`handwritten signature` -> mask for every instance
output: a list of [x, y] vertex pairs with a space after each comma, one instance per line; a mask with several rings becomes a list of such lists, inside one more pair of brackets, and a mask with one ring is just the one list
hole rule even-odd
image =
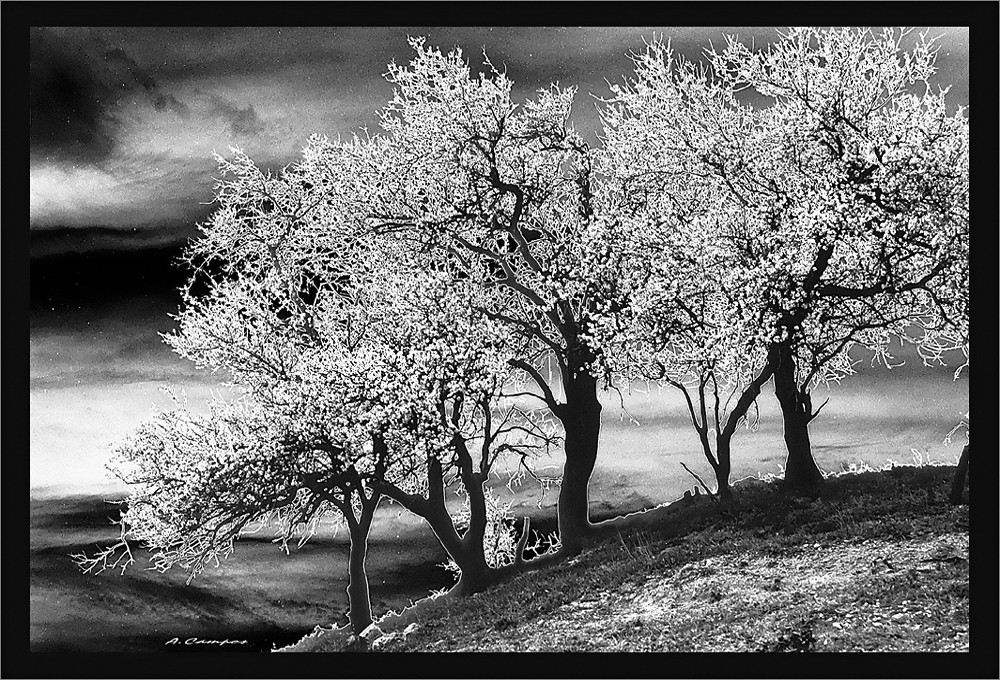
[[250, 641], [244, 640], [216, 639], [204, 639], [196, 637], [191, 637], [184, 639], [174, 637], [167, 641], [164, 645], [214, 645], [222, 647], [229, 645], [248, 645]]

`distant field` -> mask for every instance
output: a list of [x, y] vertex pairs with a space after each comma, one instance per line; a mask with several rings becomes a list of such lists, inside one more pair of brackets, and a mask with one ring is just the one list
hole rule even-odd
[[[117, 510], [100, 499], [119, 497], [123, 488], [107, 479], [103, 467], [112, 445], [169, 400], [159, 386], [170, 382], [186, 394], [193, 409], [202, 408], [221, 381], [172, 355], [154, 334], [172, 326], [166, 314], [176, 308], [172, 300], [136, 299], [127, 304], [33, 317], [30, 338], [31, 634], [32, 650], [156, 650], [174, 636], [246, 638], [250, 649], [261, 650], [296, 639], [316, 625], [337, 622], [346, 609], [346, 536], [326, 532], [289, 557], [265, 540], [242, 541], [229, 561], [185, 586], [183, 573], [160, 574], [136, 568], [122, 576], [109, 572], [96, 577], [80, 575], [68, 555], [115, 538], [108, 519]], [[821, 468], [834, 472], [863, 462], [878, 467], [889, 461], [912, 462], [911, 448], [933, 461], [954, 462], [961, 446], [944, 446], [944, 437], [968, 409], [968, 380], [951, 381], [951, 369], [926, 370], [910, 359], [906, 368], [890, 370], [859, 366], [860, 373], [813, 400], [832, 399], [811, 427], [815, 456]], [[606, 517], [676, 499], [696, 482], [680, 467], [682, 461], [709, 481], [711, 476], [680, 397], [672, 391], [627, 394], [627, 405], [638, 426], [622, 414], [616, 395], [606, 395], [600, 456], [591, 486], [591, 515]], [[439, 565], [446, 557], [428, 528], [392, 507], [382, 508], [373, 533], [369, 568], [376, 611], [398, 607], [452, 581]], [[734, 440], [733, 479], [780, 472], [784, 457], [777, 406], [768, 385], [760, 401], [760, 428], [757, 432], [741, 431]], [[515, 490], [514, 513], [532, 515], [539, 530], [554, 530], [555, 488], [544, 494], [527, 483]], [[563, 461], [557, 455], [536, 462], [543, 472], [557, 473]]]
[[[952, 382], [950, 370], [869, 369], [828, 390], [821, 387], [813, 397], [817, 405], [830, 396], [830, 400], [810, 427], [814, 456], [820, 468], [831, 473], [862, 465], [880, 467], [891, 461], [913, 463], [915, 449], [923, 460], [955, 463], [961, 451], [961, 443], [945, 444], [944, 439], [968, 410], [968, 383], [965, 377]], [[605, 396], [600, 455], [591, 486], [592, 508], [614, 508], [642, 503], [655, 504], [676, 499], [697, 483], [680, 465], [681, 461], [711, 484], [712, 472], [688, 417], [683, 398], [677, 391], [656, 389], [626, 395], [627, 416], [614, 395]], [[780, 411], [768, 384], [759, 401], [760, 421], [756, 431], [741, 429], [734, 438], [732, 479], [782, 473], [785, 457]], [[539, 467], [549, 466], [557, 472], [562, 460], [555, 455], [550, 461], [539, 461]], [[554, 493], [544, 499], [555, 503]], [[537, 492], [530, 495], [537, 502]]]
[[[291, 644], [318, 625], [346, 621], [347, 532], [325, 531], [304, 546], [286, 555], [264, 535], [239, 541], [235, 553], [218, 568], [211, 568], [185, 586], [185, 574], [177, 569], [163, 574], [146, 569], [143, 558], [124, 573], [107, 571], [97, 576], [81, 573], [68, 555], [112, 542], [116, 534], [108, 519], [116, 510], [93, 496], [31, 501], [30, 592], [30, 644], [33, 651], [175, 651], [164, 643], [172, 638], [233, 639], [246, 640], [246, 645], [226, 647], [226, 651], [268, 651], [275, 645]], [[427, 528], [386, 508], [372, 538], [368, 563], [373, 605], [379, 612], [399, 608], [435, 589], [448, 587], [453, 579], [438, 565], [446, 559]], [[179, 651], [202, 651], [188, 647]]]

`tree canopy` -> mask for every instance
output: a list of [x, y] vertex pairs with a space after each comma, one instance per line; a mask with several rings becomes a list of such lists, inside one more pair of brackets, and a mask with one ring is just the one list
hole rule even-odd
[[706, 51], [706, 64], [677, 59], [668, 45], [655, 40], [635, 60], [635, 78], [615, 86], [605, 114], [605, 168], [634, 197], [635, 210], [646, 216], [642, 228], [630, 230], [642, 248], [680, 249], [683, 253], [653, 259], [661, 271], [665, 260], [681, 260], [643, 282], [661, 290], [690, 274], [683, 262], [691, 262], [719, 298], [728, 333], [734, 333], [746, 369], [729, 371], [734, 377], [774, 370], [775, 388], [784, 413], [789, 456], [785, 479], [792, 487], [818, 484], [820, 475], [810, 456], [806, 425], [815, 415], [809, 392], [817, 382], [837, 380], [853, 371], [849, 351], [860, 344], [883, 355], [891, 337], [899, 337], [930, 315], [933, 327], [954, 327], [953, 319], [967, 314], [961, 291], [967, 280], [968, 234], [968, 121], [962, 109], [948, 114], [944, 91], [929, 86], [936, 50], [924, 35], [910, 51], [901, 47], [906, 31], [793, 28], [764, 50], [754, 50], [732, 37], [723, 49]]
[[[963, 109], [949, 113], [944, 92], [930, 88], [935, 49], [924, 36], [904, 50], [905, 31], [791, 29], [763, 51], [732, 40], [694, 64], [657, 39], [634, 57], [635, 70], [602, 105], [602, 144], [593, 150], [569, 124], [576, 89], [553, 86], [515, 103], [510, 79], [490, 62], [476, 75], [458, 49], [446, 54], [413, 38], [414, 59], [387, 69], [394, 96], [380, 114], [380, 132], [341, 139], [310, 137], [300, 160], [276, 172], [264, 171], [238, 149], [220, 162], [215, 211], [186, 253], [193, 272], [169, 345], [199, 366], [221, 372], [242, 390], [242, 397], [199, 416], [180, 409], [159, 414], [122, 446], [112, 469], [135, 489], [123, 518], [123, 542], [82, 563], [90, 569], [131, 561], [128, 537], [152, 549], [154, 567], [198, 570], [228, 554], [240, 534], [275, 520], [283, 543], [335, 510], [351, 534], [351, 619], [357, 634], [372, 622], [364, 560], [374, 513], [384, 495], [426, 520], [460, 573], [457, 593], [474, 593], [522, 568], [528, 525], [518, 537], [489, 486], [503, 460], [529, 475], [533, 456], [560, 444], [565, 457], [558, 504], [560, 557], [579, 553], [595, 530], [589, 519], [588, 483], [597, 461], [601, 423], [600, 390], [638, 380], [659, 382], [681, 391], [722, 496], [728, 496], [733, 435], [746, 422], [765, 383], [773, 380], [789, 452], [784, 483], [792, 490], [812, 490], [821, 478], [810, 451], [811, 389], [853, 372], [851, 350], [862, 345], [886, 359], [891, 338], [916, 342], [928, 362], [968, 345], [968, 121]], [[449, 489], [463, 496], [462, 510], [447, 502]]]

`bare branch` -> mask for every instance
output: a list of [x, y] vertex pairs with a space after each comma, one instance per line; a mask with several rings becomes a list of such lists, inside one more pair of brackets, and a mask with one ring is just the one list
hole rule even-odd
[[697, 473], [693, 472], [690, 468], [688, 468], [684, 462], [680, 462], [680, 464], [689, 474], [693, 476], [709, 496], [713, 496], [713, 493], [707, 486]]

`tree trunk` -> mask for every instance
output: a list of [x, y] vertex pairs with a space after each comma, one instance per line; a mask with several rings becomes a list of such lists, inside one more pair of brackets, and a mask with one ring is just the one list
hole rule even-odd
[[589, 518], [589, 482], [596, 463], [600, 428], [600, 416], [602, 407], [597, 397], [597, 380], [587, 372], [580, 370], [575, 377], [565, 384], [566, 402], [560, 415], [565, 431], [565, 443], [564, 448], [566, 457], [558, 502], [558, 528], [563, 550], [571, 556], [582, 552], [584, 538], [590, 533], [591, 525]]
[[461, 544], [452, 557], [461, 569], [459, 581], [453, 589], [457, 595], [464, 596], [480, 592], [492, 583], [491, 575], [492, 571], [487, 562], [483, 543], [488, 521], [483, 478], [466, 467], [462, 473], [462, 480], [468, 496], [470, 513], [469, 526], [461, 540]]
[[808, 428], [808, 418], [799, 411], [787, 411], [783, 405], [784, 425], [784, 439], [787, 451], [783, 489], [787, 492], [812, 496], [818, 495], [823, 479], [821, 474], [812, 456]]
[[747, 385], [738, 398], [725, 423], [716, 436], [717, 459], [715, 469], [717, 481], [718, 495], [721, 500], [728, 501], [732, 498], [731, 488], [729, 484], [729, 479], [731, 472], [731, 442], [738, 426], [743, 420], [759, 396], [763, 386], [773, 375], [776, 363], [777, 355], [769, 352], [768, 361]]
[[461, 597], [467, 596], [483, 591], [495, 581], [495, 570], [489, 567], [483, 553], [481, 539], [478, 546], [464, 545], [462, 549], [451, 555], [461, 570], [458, 582], [452, 587], [452, 592]]
[[775, 393], [780, 405], [783, 417], [784, 439], [787, 451], [783, 488], [786, 492], [813, 496], [818, 495], [823, 479], [822, 475], [812, 456], [808, 425], [812, 419], [811, 400], [807, 391], [799, 388], [796, 380], [794, 357], [790, 348], [785, 345], [772, 346], [772, 352], [777, 352], [774, 376]]
[[966, 444], [961, 453], [953, 480], [949, 499], [952, 505], [958, 505], [962, 503], [963, 497], [963, 491], [966, 483], [969, 461], [969, 445]]
[[732, 499], [732, 493], [729, 480], [731, 472], [731, 442], [729, 438], [723, 434], [719, 434], [716, 439], [717, 457], [717, 464], [714, 468], [717, 485], [717, 494], [720, 500], [724, 501], [728, 501]]
[[471, 531], [471, 521], [469, 531], [461, 538], [456, 531], [451, 517], [446, 510], [434, 509], [428, 512], [415, 512], [427, 521], [442, 546], [458, 567], [460, 571], [459, 580], [451, 590], [458, 595], [469, 595], [481, 591], [492, 583], [491, 572], [493, 571], [486, 562], [483, 546], [483, 531]]
[[347, 589], [349, 608], [348, 615], [352, 630], [357, 636], [373, 623], [368, 580], [366, 571], [367, 541], [374, 512], [380, 500], [379, 494], [376, 490], [372, 499], [362, 501], [362, 515], [359, 522], [349, 521], [350, 544], [349, 561], [349, 583]]

